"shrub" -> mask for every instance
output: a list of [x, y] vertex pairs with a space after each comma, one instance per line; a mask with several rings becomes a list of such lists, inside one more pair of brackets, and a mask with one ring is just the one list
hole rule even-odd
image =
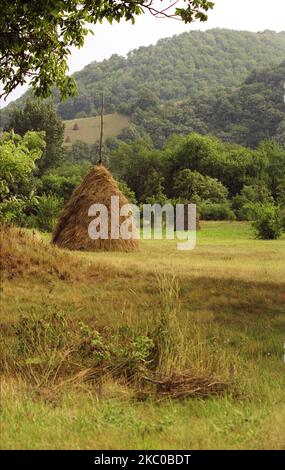
[[232, 201], [232, 207], [239, 221], [240, 220], [251, 220], [250, 204], [263, 203], [272, 203], [273, 199], [267, 187], [263, 184], [259, 183], [260, 184], [246, 185], [244, 186], [239, 195], [235, 196]]
[[253, 204], [249, 206], [251, 213], [252, 221], [252, 225], [256, 232], [257, 238], [269, 240], [277, 239], [281, 236], [285, 229], [284, 225], [284, 221], [281, 212], [282, 212], [280, 206], [275, 205], [271, 203], [265, 204]]
[[230, 203], [219, 203], [221, 204], [215, 203], [203, 202], [198, 205], [198, 209], [199, 215], [201, 220], [227, 220], [232, 221], [236, 219], [235, 215], [229, 204]]
[[0, 200], [9, 199], [13, 196], [20, 197], [29, 196], [33, 187], [33, 172], [36, 167], [35, 163], [41, 156], [45, 147], [45, 143], [43, 133], [39, 132], [28, 132], [22, 137], [16, 134], [5, 132], [0, 138]]
[[37, 227], [41, 230], [46, 231], [52, 231], [56, 221], [59, 213], [63, 205], [63, 199], [57, 197], [53, 195], [44, 195], [37, 198], [36, 209], [35, 223]]
[[[77, 113], [76, 112], [75, 118], [83, 118], [88, 117], [87, 113], [85, 111], [81, 111]], [[96, 113], [95, 114], [96, 116]]]
[[41, 179], [41, 186], [38, 192], [41, 195], [47, 194], [51, 194], [60, 198], [62, 198], [66, 201], [69, 199], [73, 191], [80, 183], [82, 179], [80, 175], [67, 176], [63, 176], [55, 174], [46, 174]]
[[63, 204], [63, 199], [52, 195], [44, 195], [42, 196], [34, 196], [30, 198], [21, 198], [13, 197], [0, 203], [0, 217], [9, 223], [13, 223], [20, 226], [35, 227], [44, 231], [51, 231], [53, 228]]
[[11, 197], [11, 198], [0, 203], [0, 217], [9, 223], [14, 223], [18, 225], [22, 226], [26, 224], [27, 217], [25, 211], [27, 204], [27, 198], [18, 198], [15, 196]]
[[110, 373], [115, 377], [125, 378], [129, 381], [140, 381], [144, 376], [148, 375], [151, 362], [154, 345], [154, 341], [148, 336], [135, 334], [133, 330], [126, 325], [122, 325], [116, 332], [109, 331], [108, 337], [97, 330], [91, 328], [86, 324], [80, 321], [80, 333], [81, 337], [80, 346], [80, 357], [83, 361], [85, 365], [95, 366], [97, 370], [97, 374]]
[[130, 189], [128, 185], [124, 182], [120, 181], [122, 182], [118, 182], [118, 185], [120, 190], [125, 196], [128, 199], [129, 203], [137, 204], [136, 196], [134, 191]]

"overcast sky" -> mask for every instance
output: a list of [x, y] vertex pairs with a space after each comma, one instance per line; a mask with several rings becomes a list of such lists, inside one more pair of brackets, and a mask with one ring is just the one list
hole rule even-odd
[[[124, 55], [129, 51], [140, 46], [145, 46], [156, 43], [158, 39], [171, 36], [196, 29], [204, 30], [218, 27], [238, 30], [261, 31], [266, 30], [285, 31], [285, 0], [215, 0], [215, 8], [209, 12], [208, 22], [185, 25], [181, 21], [166, 19], [156, 19], [148, 13], [137, 18], [135, 25], [125, 22], [110, 24], [106, 22], [93, 28], [95, 35], [90, 35], [86, 38], [85, 45], [80, 50], [73, 48], [69, 63], [71, 73], [81, 69], [86, 65], [95, 60], [99, 61], [110, 56], [115, 53]], [[3, 100], [0, 105], [4, 106], [21, 95], [27, 87], [17, 88], [8, 98], [4, 104]]]

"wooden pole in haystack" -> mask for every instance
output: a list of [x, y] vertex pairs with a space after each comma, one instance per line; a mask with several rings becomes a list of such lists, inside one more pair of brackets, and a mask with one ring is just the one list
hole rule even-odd
[[99, 151], [99, 155], [98, 164], [102, 165], [103, 153], [103, 141], [104, 123], [104, 92], [102, 92], [101, 97], [101, 123], [100, 132]]
[[[53, 232], [52, 243], [56, 244], [62, 248], [73, 250], [100, 251], [134, 251], [138, 249], [138, 240], [135, 238], [130, 238], [124, 239], [121, 235], [117, 238], [112, 238], [111, 222], [112, 206], [112, 196], [118, 196], [119, 209], [127, 204], [128, 200], [120, 190], [117, 183], [113, 178], [111, 174], [103, 165], [103, 154], [104, 146], [103, 142], [104, 126], [104, 94], [102, 91], [101, 98], [101, 120], [99, 146], [99, 157], [97, 163], [85, 177], [81, 184], [75, 189], [60, 215], [58, 223]], [[108, 237], [91, 238], [89, 234], [90, 219], [89, 210], [95, 204], [99, 204], [103, 205], [107, 208], [108, 218]], [[119, 217], [119, 227], [129, 217], [121, 214]], [[99, 399], [102, 393], [101, 385], [99, 385]]]

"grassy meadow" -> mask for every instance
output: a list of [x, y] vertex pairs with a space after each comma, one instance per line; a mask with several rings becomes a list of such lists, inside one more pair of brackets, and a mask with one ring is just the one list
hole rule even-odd
[[[191, 252], [177, 251], [175, 240], [156, 240], [142, 241], [138, 253], [70, 253], [49, 245], [49, 235], [12, 227], [4, 229], [2, 235], [1, 330], [1, 448], [9, 449], [285, 449], [285, 366], [284, 362], [285, 320], [285, 239], [265, 241], [255, 239], [249, 223], [204, 222], [197, 236], [197, 248]], [[187, 372], [197, 379], [197, 387], [192, 389], [192, 396], [178, 398], [172, 393], [170, 385], [165, 393], [159, 393], [150, 377], [168, 377], [173, 381]], [[210, 391], [212, 384], [223, 384], [222, 392], [203, 396], [200, 384], [205, 380]]]
[[[100, 115], [95, 117], [77, 118], [69, 120], [64, 121], [65, 127], [65, 132], [64, 137], [65, 145], [69, 146], [78, 140], [85, 142], [89, 144], [93, 144], [99, 140], [100, 134]], [[117, 136], [123, 129], [129, 125], [129, 119], [128, 117], [118, 113], [111, 114], [104, 115], [104, 137], [105, 139], [112, 136]], [[77, 123], [78, 129], [74, 131], [74, 127]], [[68, 142], [65, 140], [69, 137]]]

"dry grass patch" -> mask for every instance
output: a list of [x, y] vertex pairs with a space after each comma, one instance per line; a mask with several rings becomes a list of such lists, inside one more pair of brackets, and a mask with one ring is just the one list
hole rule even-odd
[[81, 281], [89, 279], [92, 280], [106, 276], [106, 270], [109, 274], [113, 271], [102, 262], [92, 263], [87, 260], [83, 260], [73, 255], [69, 252], [50, 245], [49, 241], [42, 237], [38, 231], [22, 229], [14, 226], [2, 224], [0, 228], [1, 248], [1, 254], [0, 265], [2, 276], [2, 281], [6, 279], [11, 280], [18, 278], [26, 278], [30, 276], [40, 282], [46, 279], [65, 281]]

